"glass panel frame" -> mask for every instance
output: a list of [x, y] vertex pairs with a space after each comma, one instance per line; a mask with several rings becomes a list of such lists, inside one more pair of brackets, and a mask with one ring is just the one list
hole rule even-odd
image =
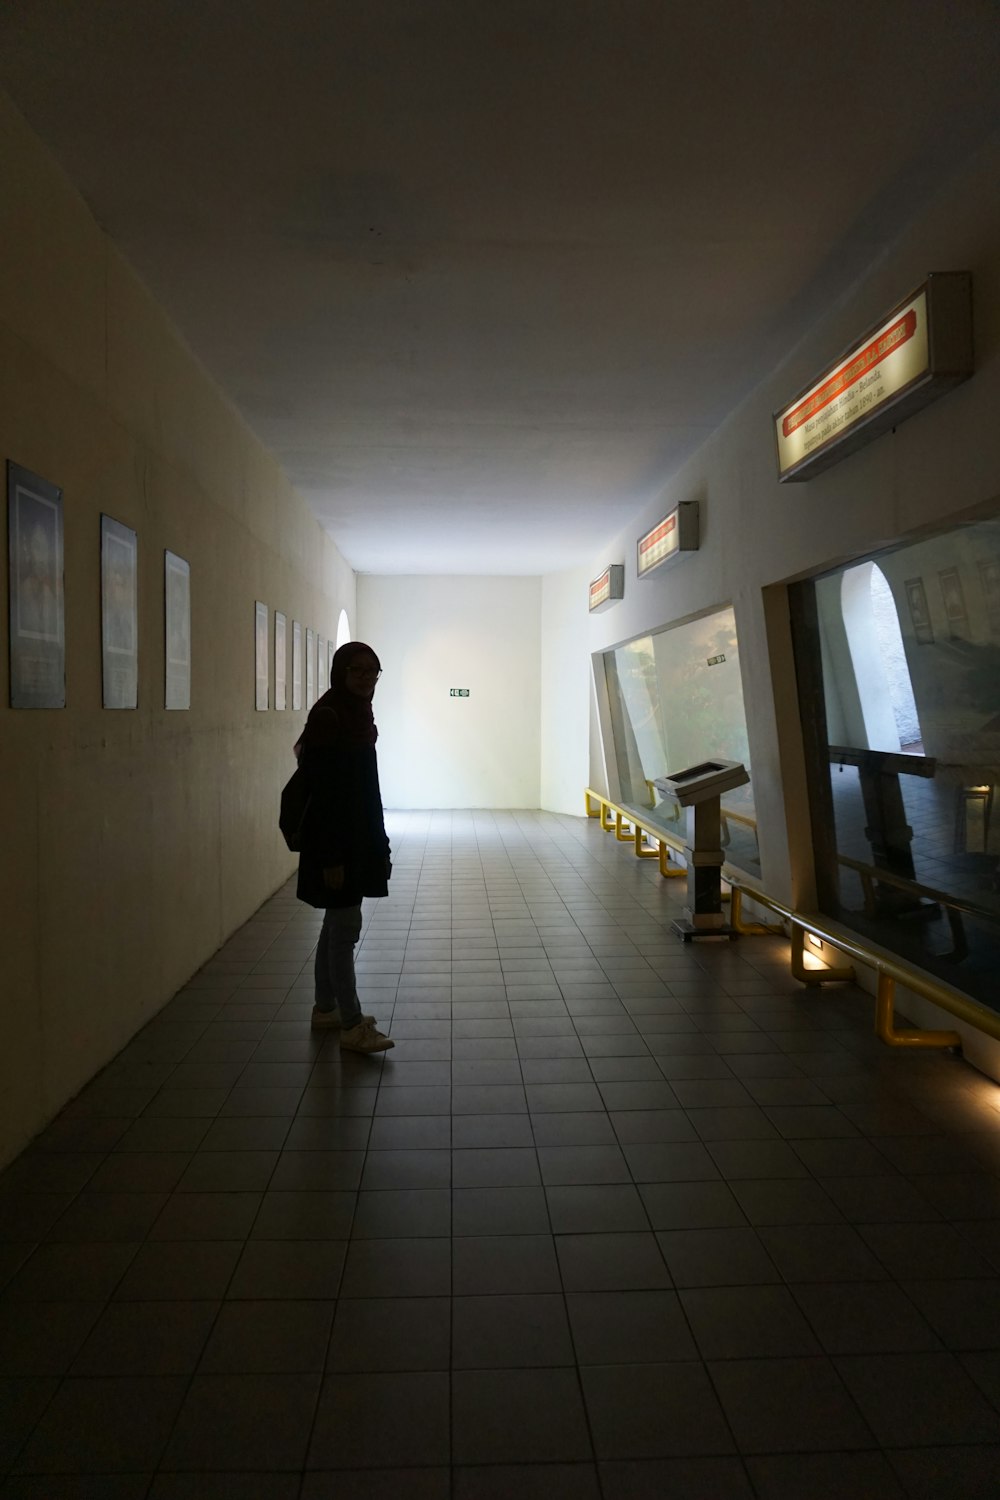
[[[906, 539], [790, 586], [789, 595], [820, 911], [994, 1009], [1000, 1009], [995, 973], [1000, 963], [1000, 809], [994, 811], [1000, 776], [1000, 516], [993, 515]], [[902, 652], [886, 643], [881, 578], [894, 604]]]
[[[653, 832], [657, 827], [683, 841], [686, 823], [678, 803], [653, 785], [654, 780], [711, 758], [741, 761], [751, 770], [734, 609], [723, 605], [693, 617], [674, 622], [594, 654], [595, 681], [603, 688], [601, 726], [611, 795], [625, 808], [635, 810]], [[723, 846], [727, 862], [748, 876], [761, 877], [752, 782], [721, 797]]]

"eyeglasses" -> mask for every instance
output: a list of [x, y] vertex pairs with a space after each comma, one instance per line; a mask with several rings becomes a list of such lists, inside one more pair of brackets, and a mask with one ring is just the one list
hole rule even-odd
[[346, 674], [377, 681], [382, 675], [381, 669], [359, 664], [351, 664], [346, 667]]

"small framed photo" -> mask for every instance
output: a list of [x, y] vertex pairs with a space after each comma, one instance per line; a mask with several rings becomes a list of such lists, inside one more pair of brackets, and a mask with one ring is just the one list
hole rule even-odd
[[64, 602], [64, 543], [62, 489], [12, 462], [8, 462], [8, 532], [10, 700], [11, 708], [63, 708], [66, 704]]
[[136, 709], [138, 704], [138, 560], [136, 532], [103, 513], [101, 519], [102, 700], [105, 709]]
[[934, 642], [934, 634], [926, 592], [922, 577], [907, 579], [904, 585], [914, 637], [918, 644], [929, 644]]
[[191, 705], [191, 621], [190, 564], [184, 559], [166, 549], [164, 556], [165, 647], [165, 709], [170, 710], [189, 710]]
[[948, 623], [950, 638], [955, 639], [968, 639], [968, 618], [963, 588], [959, 571], [956, 567], [939, 570], [939, 578], [946, 619]]
[[315, 701], [315, 677], [316, 667], [315, 634], [311, 627], [306, 629], [306, 708], [310, 710]]
[[274, 706], [276, 711], [285, 711], [286, 705], [287, 642], [286, 637], [286, 615], [276, 610], [274, 620]]
[[303, 705], [302, 700], [303, 687], [302, 676], [302, 627], [299, 621], [293, 619], [292, 634], [292, 711], [300, 711]]
[[267, 604], [256, 600], [255, 605], [255, 706], [257, 711], [267, 711], [269, 704], [269, 610]]
[[326, 680], [326, 644], [324, 638], [317, 634], [317, 700], [327, 689], [330, 684]]
[[995, 630], [1000, 626], [1000, 558], [979, 559], [978, 567], [987, 613], [991, 628]]

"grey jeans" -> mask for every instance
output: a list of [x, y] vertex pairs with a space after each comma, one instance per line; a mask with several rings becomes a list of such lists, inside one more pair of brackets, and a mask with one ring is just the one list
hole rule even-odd
[[355, 907], [327, 908], [315, 956], [315, 1004], [317, 1009], [324, 1012], [338, 1009], [344, 1029], [355, 1026], [360, 1018], [361, 1010], [356, 988], [354, 965], [354, 949], [361, 932], [362, 920], [360, 905]]

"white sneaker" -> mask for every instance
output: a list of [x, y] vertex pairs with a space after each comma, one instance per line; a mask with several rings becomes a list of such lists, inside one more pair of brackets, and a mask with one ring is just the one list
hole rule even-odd
[[[339, 1012], [336, 1008], [325, 1012], [314, 1006], [311, 1017], [311, 1029], [323, 1030], [325, 1029], [338, 1030], [342, 1028], [342, 1020]], [[374, 1022], [374, 1016], [364, 1017], [360, 1019]]]
[[341, 1049], [362, 1053], [372, 1053], [385, 1051], [394, 1048], [394, 1041], [377, 1030], [374, 1023], [374, 1018], [362, 1017], [358, 1024], [347, 1030], [341, 1030], [340, 1043]]

